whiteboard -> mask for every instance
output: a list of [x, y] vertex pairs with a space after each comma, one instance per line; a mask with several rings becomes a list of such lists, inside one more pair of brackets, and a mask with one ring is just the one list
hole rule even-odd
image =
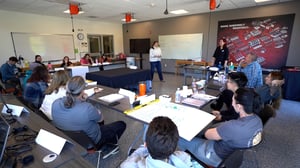
[[201, 59], [202, 55], [202, 47], [203, 33], [199, 33], [197, 34], [190, 34], [170, 35], [160, 35], [159, 38], [159, 42], [162, 52], [162, 58], [165, 59]]
[[72, 34], [40, 34], [24, 33], [12, 32], [11, 35], [14, 48], [15, 55], [18, 57], [21, 56], [26, 60], [30, 62], [34, 61], [35, 57], [35, 55], [41, 55], [42, 57], [42, 62], [49, 61], [62, 60], [64, 56], [69, 56], [71, 60], [72, 59], [75, 59], [74, 43], [73, 36]]

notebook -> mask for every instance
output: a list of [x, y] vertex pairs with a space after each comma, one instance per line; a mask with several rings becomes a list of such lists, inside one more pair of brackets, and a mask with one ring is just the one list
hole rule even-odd
[[2, 116], [1, 114], [0, 116], [0, 163], [1, 163], [5, 149], [8, 138], [9, 132], [10, 131], [10, 127], [8, 123], [6, 121]]

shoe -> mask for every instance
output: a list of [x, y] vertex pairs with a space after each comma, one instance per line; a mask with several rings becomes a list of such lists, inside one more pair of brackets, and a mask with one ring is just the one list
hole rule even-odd
[[117, 154], [119, 151], [119, 146], [116, 144], [105, 144], [101, 149], [101, 151], [100, 149], [102, 155], [102, 159], [105, 159], [112, 155]]

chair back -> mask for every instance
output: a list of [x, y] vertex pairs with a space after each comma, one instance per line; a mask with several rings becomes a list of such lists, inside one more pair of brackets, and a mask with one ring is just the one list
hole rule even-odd
[[264, 126], [271, 117], [275, 117], [276, 115], [276, 113], [272, 106], [268, 104], [266, 104], [263, 109], [259, 114], [259, 116], [261, 119]]
[[59, 129], [73, 140], [79, 144], [83, 147], [88, 150], [95, 149], [95, 145], [92, 139], [86, 135], [86, 133], [82, 131], [69, 131]]

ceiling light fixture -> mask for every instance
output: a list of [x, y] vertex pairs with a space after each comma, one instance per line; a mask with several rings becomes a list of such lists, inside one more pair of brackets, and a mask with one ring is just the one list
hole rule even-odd
[[183, 9], [181, 9], [179, 10], [170, 11], [170, 13], [175, 14], [184, 14], [189, 12]]
[[255, 0], [256, 3], [267, 2], [268, 1], [272, 1], [270, 0]]
[[74, 4], [70, 3], [69, 5], [69, 9], [68, 9], [62, 12], [69, 14], [74, 15], [85, 13], [84, 12], [80, 6], [80, 4]]
[[126, 14], [125, 12], [125, 17], [122, 19], [121, 20], [127, 23], [132, 22], [137, 20], [134, 18], [134, 13], [128, 12]]

